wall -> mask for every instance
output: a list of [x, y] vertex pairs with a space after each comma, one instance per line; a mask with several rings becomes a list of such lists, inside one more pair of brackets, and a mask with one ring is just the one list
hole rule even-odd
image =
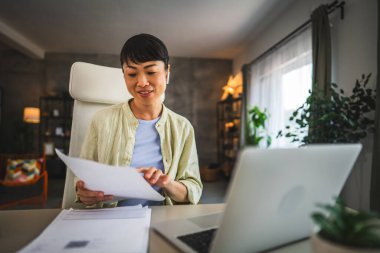
[[[43, 91], [45, 80], [45, 74], [44, 62], [40, 60], [33, 60], [8, 48], [1, 44], [0, 47], [0, 86], [3, 92], [2, 119], [0, 127], [0, 152], [16, 153], [20, 151], [22, 145], [21, 134], [30, 129], [37, 138], [38, 125], [32, 124], [23, 124], [23, 108], [27, 106], [38, 107], [39, 103], [39, 98]], [[21, 152], [25, 152], [23, 149]]]
[[[340, 20], [339, 11], [330, 15], [330, 19], [332, 26], [333, 52], [333, 80], [347, 92], [351, 91], [356, 79], [360, 77], [362, 73], [373, 73], [370, 86], [374, 88], [375, 86], [377, 64], [376, 60], [377, 50], [377, 35], [378, 31], [377, 22], [377, 0], [346, 0], [345, 12], [345, 16], [344, 20]], [[333, 1], [315, 0], [296, 0], [281, 14], [258, 35], [254, 38], [246, 49], [234, 59], [233, 66], [234, 74], [240, 70], [242, 65], [251, 61], [303, 23], [310, 18], [311, 11], [323, 3], [329, 3]], [[363, 141], [364, 146], [363, 150], [355, 167], [343, 190], [343, 196], [352, 208], [369, 209], [369, 194], [372, 148], [372, 142], [374, 137], [370, 136]]]
[[[40, 95], [59, 94], [63, 92], [68, 92], [68, 87], [70, 68], [73, 62], [81, 61], [108, 66], [119, 67], [119, 56], [113, 55], [76, 54], [48, 53], [43, 61], [32, 60], [10, 49], [4, 49], [0, 49], [0, 87], [3, 87], [4, 96], [3, 117], [5, 122], [0, 132], [0, 152], [19, 152], [17, 143], [11, 143], [19, 134], [10, 122], [22, 120], [22, 108], [28, 105], [38, 106]], [[232, 70], [232, 60], [227, 60], [188, 58], [171, 58], [171, 79], [167, 90], [165, 104], [171, 109], [189, 119], [195, 128], [200, 165], [206, 165], [217, 161], [216, 140], [216, 105], [221, 95], [221, 88], [225, 85]]]
[[200, 163], [202, 165], [206, 165], [217, 162], [217, 128], [216, 130], [217, 117], [216, 113], [217, 109], [216, 105], [222, 93], [222, 88], [227, 82], [228, 78], [232, 71], [232, 60], [188, 58], [173, 58], [171, 61], [171, 72], [170, 83], [167, 88], [165, 104], [174, 111], [179, 113], [189, 119], [194, 126]]

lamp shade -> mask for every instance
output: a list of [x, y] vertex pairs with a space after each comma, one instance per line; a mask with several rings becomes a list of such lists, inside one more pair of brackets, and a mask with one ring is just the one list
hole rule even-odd
[[25, 107], [23, 116], [24, 122], [29, 123], [40, 123], [40, 109], [35, 107]]

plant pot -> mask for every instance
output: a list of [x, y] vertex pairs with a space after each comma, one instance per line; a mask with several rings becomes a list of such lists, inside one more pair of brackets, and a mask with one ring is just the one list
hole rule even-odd
[[354, 247], [348, 246], [343, 245], [332, 242], [320, 237], [318, 234], [313, 234], [311, 237], [311, 242], [312, 248], [314, 253], [380, 253], [380, 249], [362, 249]]
[[209, 182], [213, 182], [217, 180], [219, 172], [219, 169], [217, 168], [210, 168], [205, 166], [200, 169], [200, 172], [202, 181]]

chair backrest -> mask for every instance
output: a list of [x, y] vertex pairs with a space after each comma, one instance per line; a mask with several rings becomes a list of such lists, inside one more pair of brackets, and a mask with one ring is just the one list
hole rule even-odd
[[[73, 116], [70, 143], [69, 155], [73, 157], [79, 157], [82, 144], [86, 132], [91, 119], [95, 112], [105, 107], [126, 101], [132, 97], [127, 90], [121, 69], [101, 66], [82, 62], [77, 62], [72, 65], [71, 70], [69, 86], [69, 91], [71, 96], [74, 100]], [[75, 207], [74, 200], [75, 200], [74, 181], [74, 176], [71, 170], [67, 169], [63, 199], [62, 208], [66, 208]]]

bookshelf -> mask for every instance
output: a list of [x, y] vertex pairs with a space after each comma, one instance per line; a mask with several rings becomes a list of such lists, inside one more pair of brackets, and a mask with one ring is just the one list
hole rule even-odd
[[217, 140], [218, 152], [218, 162], [222, 172], [226, 177], [230, 177], [236, 160], [240, 145], [240, 131], [241, 113], [241, 109], [242, 101], [240, 97], [236, 98], [229, 97], [225, 100], [219, 101], [217, 107], [217, 130], [218, 136]]
[[56, 148], [67, 154], [69, 149], [73, 106], [73, 99], [68, 95], [56, 96], [48, 96], [40, 97], [40, 107], [41, 117], [39, 131], [39, 136], [40, 152], [44, 152], [46, 155], [46, 165], [49, 175], [58, 176], [64, 176], [65, 166], [55, 154], [54, 149]]

